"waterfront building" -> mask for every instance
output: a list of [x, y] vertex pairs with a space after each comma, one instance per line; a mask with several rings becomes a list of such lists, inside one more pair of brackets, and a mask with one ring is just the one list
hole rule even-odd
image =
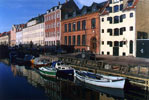
[[[104, 55], [123, 56], [132, 56], [136, 57], [136, 42], [138, 31], [142, 31], [138, 28], [140, 27], [141, 28], [139, 24], [141, 24], [144, 19], [146, 18], [142, 17], [140, 18], [145, 18], [143, 19], [141, 20], [137, 18], [140, 16], [142, 16], [143, 15], [139, 13], [141, 13], [144, 8], [144, 7], [141, 8], [140, 6], [138, 9], [137, 3], [139, 2], [140, 4], [145, 1], [148, 1], [146, 0], [109, 0], [107, 4], [104, 8], [104, 9], [100, 15], [100, 26], [101, 24], [100, 33], [101, 38], [100, 41], [101, 41], [100, 44], [101, 47], [100, 54]], [[143, 11], [145, 14], [146, 12]], [[147, 26], [142, 26], [145, 27]]]
[[20, 24], [16, 26], [16, 45], [19, 45], [23, 43], [23, 29], [25, 26], [25, 24]]
[[148, 9], [149, 11], [149, 5], [148, 7], [149, 3], [149, 0], [135, 0], [138, 1], [136, 8], [136, 33], [137, 37], [136, 35], [137, 41], [137, 46], [136, 44], [137, 50], [137, 55], [135, 56], [140, 57], [144, 57], [149, 58], [149, 26], [148, 28], [149, 24], [149, 13]]
[[16, 26], [18, 25], [12, 25], [10, 37], [10, 46], [15, 46], [16, 44]]
[[45, 29], [44, 25], [45, 27], [44, 22], [44, 15], [40, 15], [36, 17], [31, 19], [27, 22], [26, 26], [23, 30], [23, 44], [28, 44], [33, 43], [35, 45], [44, 45], [44, 39]]
[[61, 20], [66, 12], [68, 13], [73, 11], [75, 9], [79, 9], [73, 0], [66, 0], [66, 2], [62, 4], [61, 5], [59, 1], [58, 6], [55, 6], [48, 10], [47, 9], [47, 13], [44, 15], [45, 21], [45, 44], [48, 45], [60, 45], [61, 39]]
[[0, 45], [9, 45], [10, 43], [10, 31], [8, 32], [4, 32], [0, 34]]
[[97, 54], [99, 54], [100, 46], [99, 44], [100, 40], [100, 21], [99, 14], [102, 10], [102, 9], [107, 2], [102, 2], [104, 3], [94, 3], [90, 6], [84, 6], [82, 9], [78, 10], [77, 9], [70, 13], [66, 13], [63, 19], [62, 20], [62, 34], [61, 38], [62, 42], [61, 44], [63, 45], [74, 46], [75, 50], [78, 51], [82, 51], [86, 50], [87, 51], [91, 51]]

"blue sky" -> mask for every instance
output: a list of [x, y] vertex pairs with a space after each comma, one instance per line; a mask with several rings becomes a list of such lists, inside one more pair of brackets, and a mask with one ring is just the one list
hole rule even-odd
[[[57, 5], [59, 1], [64, 4], [65, 0], [0, 0], [0, 33], [7, 31], [9, 31], [11, 28], [13, 24], [20, 24], [25, 23], [30, 19], [39, 15], [40, 14], [46, 13], [46, 10], [50, 9], [53, 6]], [[74, 0], [76, 3], [80, 8], [84, 5], [88, 5], [88, 6], [92, 4], [93, 2], [97, 2], [99, 3], [107, 0]]]

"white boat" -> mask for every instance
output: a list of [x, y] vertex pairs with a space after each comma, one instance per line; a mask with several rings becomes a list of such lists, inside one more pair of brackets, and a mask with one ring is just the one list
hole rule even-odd
[[75, 74], [76, 78], [83, 82], [97, 86], [106, 87], [112, 88], [116, 88], [123, 89], [125, 84], [125, 78], [123, 77], [112, 76], [108, 76], [100, 74], [95, 74], [90, 72], [84, 71], [75, 71]]

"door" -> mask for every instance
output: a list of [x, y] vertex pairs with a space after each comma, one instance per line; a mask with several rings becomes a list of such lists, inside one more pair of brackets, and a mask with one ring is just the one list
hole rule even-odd
[[113, 47], [113, 56], [119, 56], [119, 47]]

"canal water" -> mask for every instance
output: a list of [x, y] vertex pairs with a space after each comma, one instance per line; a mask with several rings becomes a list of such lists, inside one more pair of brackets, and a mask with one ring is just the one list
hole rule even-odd
[[30, 67], [10, 64], [8, 60], [3, 60], [3, 62], [0, 62], [0, 100], [149, 100], [149, 95], [147, 91], [140, 90], [137, 88], [130, 88], [130, 87], [124, 90], [118, 89], [113, 89], [100, 87], [96, 87], [88, 84], [83, 83], [72, 77], [65, 77], [64, 75], [62, 79], [62, 77], [52, 78], [48, 78], [40, 75], [37, 69], [34, 69]]

